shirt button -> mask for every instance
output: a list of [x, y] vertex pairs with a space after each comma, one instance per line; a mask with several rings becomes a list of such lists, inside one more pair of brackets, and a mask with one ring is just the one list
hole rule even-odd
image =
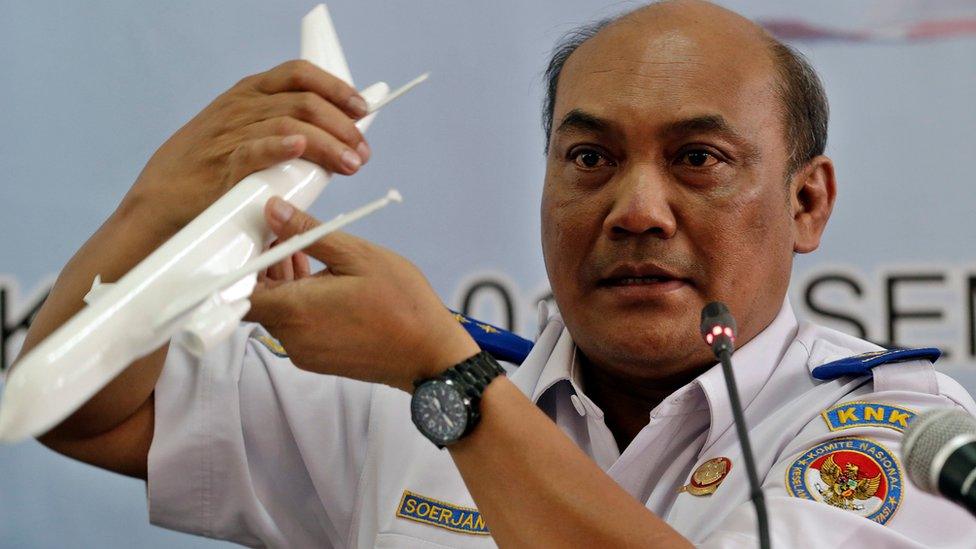
[[576, 410], [580, 416], [586, 416], [586, 411], [583, 404], [581, 400], [577, 395], [574, 394], [570, 396], [571, 402]]

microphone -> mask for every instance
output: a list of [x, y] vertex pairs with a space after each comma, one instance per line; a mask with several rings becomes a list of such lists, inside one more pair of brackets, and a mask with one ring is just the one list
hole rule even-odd
[[963, 410], [955, 409], [939, 409], [925, 412], [917, 416], [906, 430], [902, 452], [909, 478], [920, 488], [927, 492], [944, 496], [969, 510], [972, 514], [976, 515], [976, 418]]
[[735, 334], [737, 329], [735, 321], [727, 307], [721, 302], [716, 301], [706, 305], [701, 312], [700, 332], [706, 343], [710, 345], [717, 358], [721, 352], [726, 351], [732, 353], [734, 349]]
[[700, 332], [704, 340], [711, 348], [714, 355], [720, 360], [730, 400], [735, 425], [743, 455], [750, 488], [751, 498], [757, 514], [757, 527], [761, 549], [769, 549], [770, 543], [767, 510], [756, 470], [752, 449], [732, 369], [731, 360], [736, 334], [736, 322], [725, 304], [716, 301], [706, 305], [701, 312]]

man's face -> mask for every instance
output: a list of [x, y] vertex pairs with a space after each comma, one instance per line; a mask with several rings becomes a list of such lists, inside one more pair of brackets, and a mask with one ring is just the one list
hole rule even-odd
[[643, 379], [668, 376], [713, 362], [698, 334], [700, 311], [711, 300], [724, 300], [738, 320], [740, 343], [750, 340], [775, 317], [787, 290], [793, 251], [793, 217], [786, 179], [787, 153], [774, 68], [762, 42], [693, 25], [667, 27], [638, 18], [609, 26], [578, 49], [566, 63], [558, 84], [542, 206], [542, 243], [549, 278], [564, 321], [584, 355], [597, 366]]

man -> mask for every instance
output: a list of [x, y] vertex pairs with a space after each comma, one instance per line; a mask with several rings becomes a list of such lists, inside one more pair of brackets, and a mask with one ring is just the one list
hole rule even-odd
[[[42, 441], [64, 454], [148, 481], [151, 520], [161, 525], [251, 545], [290, 546], [688, 546], [754, 545], [755, 519], [721, 372], [697, 334], [698, 311], [713, 299], [727, 302], [741, 326], [734, 363], [769, 510], [772, 538], [778, 546], [838, 545], [856, 540], [866, 546], [964, 545], [974, 522], [962, 509], [910, 487], [897, 458], [903, 429], [917, 411], [939, 407], [976, 408], [970, 397], [923, 358], [905, 362], [869, 343], [796, 320], [785, 298], [793, 254], [816, 250], [835, 198], [834, 167], [825, 155], [826, 105], [817, 78], [802, 61], [747, 20], [709, 3], [682, 0], [652, 5], [582, 31], [557, 50], [549, 70], [547, 170], [542, 207], [542, 240], [547, 269], [557, 305], [529, 356], [510, 379], [502, 375], [432, 292], [422, 274], [401, 257], [349, 235], [333, 234], [307, 249], [329, 268], [312, 277], [302, 256], [273, 270], [253, 300], [252, 319], [224, 346], [197, 360], [176, 343], [138, 362]], [[92, 276], [117, 277], [247, 173], [301, 155], [340, 173], [353, 173], [370, 155], [353, 123], [365, 111], [351, 88], [306, 64], [292, 63], [241, 81], [159, 148], [118, 210], [66, 267], [24, 345], [30, 347], [76, 311]], [[302, 232], [317, 222], [277, 198], [266, 206], [268, 223], [281, 239]], [[481, 396], [473, 405], [452, 401], [443, 376]], [[449, 408], [481, 413], [473, 429], [453, 424]]]

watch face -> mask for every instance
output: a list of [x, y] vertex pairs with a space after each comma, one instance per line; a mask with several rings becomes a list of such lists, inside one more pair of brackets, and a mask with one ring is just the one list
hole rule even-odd
[[425, 383], [416, 388], [411, 404], [411, 410], [413, 422], [424, 435], [436, 444], [445, 445], [458, 440], [465, 431], [468, 419], [468, 411], [462, 395], [456, 388], [442, 380], [433, 380]]

